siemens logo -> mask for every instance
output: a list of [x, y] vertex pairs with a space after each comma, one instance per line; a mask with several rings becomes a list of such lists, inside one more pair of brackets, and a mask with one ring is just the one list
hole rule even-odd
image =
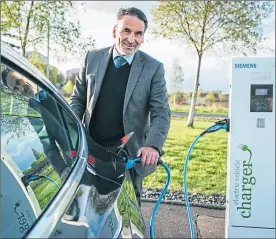
[[256, 64], [235, 64], [235, 68], [256, 68], [257, 67]]

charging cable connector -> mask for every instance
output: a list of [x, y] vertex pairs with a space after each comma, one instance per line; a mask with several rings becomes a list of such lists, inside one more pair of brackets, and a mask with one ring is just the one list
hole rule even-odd
[[61, 188], [60, 187], [54, 180], [47, 176], [37, 175], [26, 175], [21, 178], [21, 179], [24, 185], [27, 186], [28, 186], [30, 182], [35, 181], [41, 178], [49, 181], [53, 183], [54, 183], [57, 188]]
[[[153, 239], [154, 239], [154, 230], [155, 218], [158, 208], [160, 205], [164, 196], [165, 196], [167, 190], [170, 182], [171, 176], [169, 167], [160, 159], [158, 159], [158, 161], [157, 165], [162, 165], [166, 171], [167, 173], [167, 179], [166, 183], [156, 204], [153, 210], [150, 221], [150, 237]], [[128, 159], [124, 158], [124, 159], [126, 162], [126, 169], [130, 169], [133, 168], [136, 163], [141, 163], [141, 158], [139, 157], [140, 158]]]

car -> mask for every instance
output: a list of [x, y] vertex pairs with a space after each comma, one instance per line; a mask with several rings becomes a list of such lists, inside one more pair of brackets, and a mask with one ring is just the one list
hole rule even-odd
[[1, 217], [1, 238], [128, 238], [132, 237], [143, 238], [146, 230], [145, 222], [137, 201], [130, 173], [126, 168], [125, 157], [118, 156], [116, 152], [110, 152], [94, 142], [80, 120], [72, 110], [67, 102], [49, 80], [25, 58], [15, 51], [5, 43], [1, 42], [1, 168]]

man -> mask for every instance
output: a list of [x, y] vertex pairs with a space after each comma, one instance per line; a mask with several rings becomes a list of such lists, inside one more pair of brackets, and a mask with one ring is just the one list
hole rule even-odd
[[81, 72], [77, 78], [73, 93], [70, 100], [70, 104], [72, 108], [81, 119], [84, 117], [84, 123], [94, 141], [106, 148], [115, 151], [117, 142], [125, 135], [133, 131], [134, 134], [126, 146], [128, 154], [132, 157], [141, 157], [141, 165], [137, 164], [132, 173], [134, 186], [139, 204], [143, 178], [153, 172], [156, 168], [156, 164], [162, 153], [162, 148], [168, 132], [170, 124], [170, 112], [166, 87], [163, 64], [138, 49], [144, 40], [144, 35], [148, 25], [147, 19], [143, 12], [136, 8], [132, 8], [120, 9], [117, 15], [117, 22], [113, 29], [113, 37], [115, 40], [115, 45], [111, 47], [89, 51], [86, 56]]

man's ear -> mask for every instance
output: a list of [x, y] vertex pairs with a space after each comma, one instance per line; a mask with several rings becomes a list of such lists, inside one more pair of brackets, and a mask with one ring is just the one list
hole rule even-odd
[[112, 34], [113, 38], [116, 38], [116, 34], [117, 26], [116, 24], [113, 29]]

